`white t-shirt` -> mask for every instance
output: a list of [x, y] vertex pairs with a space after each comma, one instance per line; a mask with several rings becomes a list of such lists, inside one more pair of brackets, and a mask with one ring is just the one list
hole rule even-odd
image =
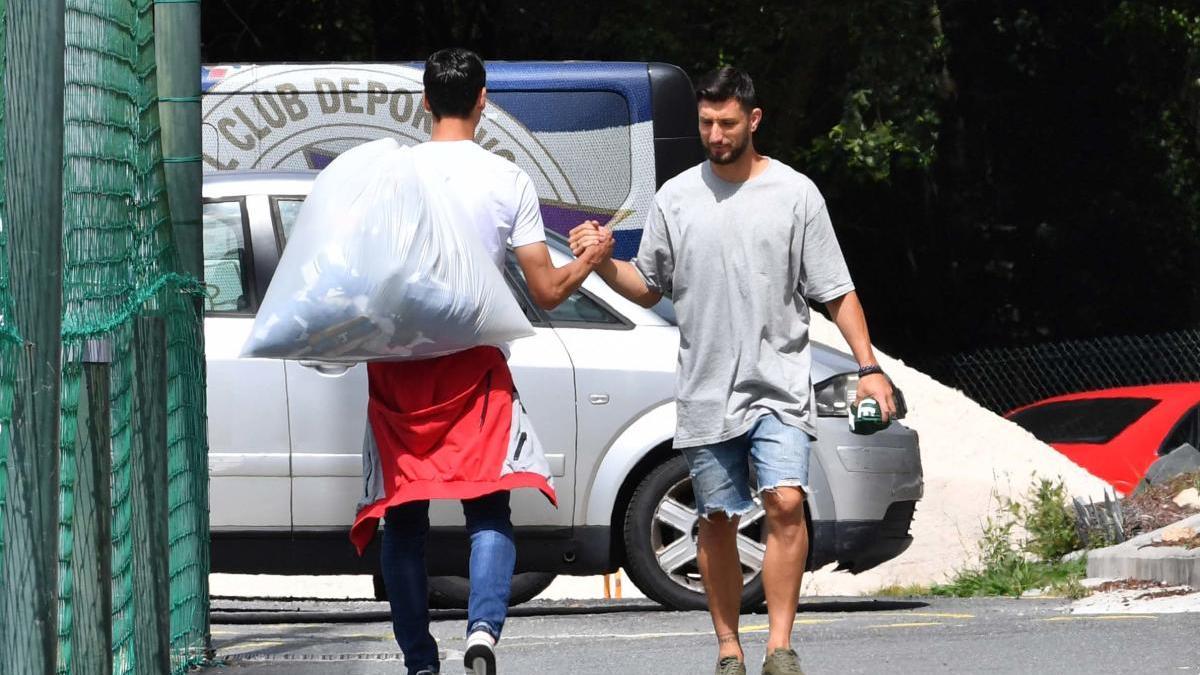
[[455, 196], [454, 206], [477, 228], [482, 242], [499, 269], [503, 269], [507, 243], [514, 248], [545, 241], [546, 237], [536, 190], [529, 176], [514, 163], [487, 151], [471, 140], [456, 141], [430, 141], [414, 146], [415, 158], [427, 170], [436, 171], [447, 184], [449, 193]]

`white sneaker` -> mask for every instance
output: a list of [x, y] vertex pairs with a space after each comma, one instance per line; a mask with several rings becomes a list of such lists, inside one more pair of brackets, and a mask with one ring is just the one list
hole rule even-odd
[[494, 648], [496, 643], [495, 638], [485, 630], [475, 630], [468, 636], [464, 656], [465, 671], [467, 675], [497, 675], [497, 670]]

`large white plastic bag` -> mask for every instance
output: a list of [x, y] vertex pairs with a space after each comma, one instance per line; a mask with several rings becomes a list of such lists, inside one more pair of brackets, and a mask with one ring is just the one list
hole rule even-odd
[[534, 333], [473, 225], [453, 216], [452, 194], [422, 171], [410, 150], [391, 139], [380, 139], [352, 149], [335, 159], [317, 178], [303, 206], [243, 350], [242, 356], [340, 362], [419, 359], [450, 353], [481, 345], [498, 345]]

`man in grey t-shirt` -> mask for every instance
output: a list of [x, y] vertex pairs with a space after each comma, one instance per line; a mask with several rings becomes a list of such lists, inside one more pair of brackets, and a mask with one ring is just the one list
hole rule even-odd
[[[801, 672], [790, 638], [808, 549], [804, 512], [810, 446], [816, 413], [810, 371], [808, 300], [824, 303], [860, 363], [859, 398], [876, 398], [886, 421], [895, 411], [892, 387], [875, 362], [865, 319], [820, 192], [806, 176], [755, 151], [752, 136], [762, 118], [750, 76], [730, 66], [708, 74], [697, 83], [700, 135], [709, 160], [666, 182], [656, 196], [634, 264], [609, 260], [595, 270], [618, 292], [641, 305], [652, 306], [664, 295], [673, 300], [680, 331], [676, 444], [689, 462], [701, 518], [698, 559], [719, 644], [717, 675], [745, 675], [744, 657], [737, 633], [743, 579], [736, 546], [737, 518], [753, 508], [748, 467], [752, 460], [767, 517], [768, 536], [762, 572], [770, 625], [763, 675]], [[571, 231], [571, 244], [577, 253], [612, 236], [606, 229], [588, 223]]]

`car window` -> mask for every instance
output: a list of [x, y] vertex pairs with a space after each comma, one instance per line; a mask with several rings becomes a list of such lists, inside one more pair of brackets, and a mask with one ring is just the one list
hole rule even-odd
[[[488, 102], [516, 117], [524, 128], [534, 132], [543, 142], [552, 139], [549, 151], [555, 166], [541, 169], [525, 165], [524, 169], [533, 176], [536, 171], [564, 171], [586, 183], [586, 187], [574, 187], [587, 196], [585, 202], [589, 207], [616, 211], [627, 207], [636, 179], [641, 177], [636, 169], [632, 152], [635, 143], [630, 118], [631, 102], [615, 91], [504, 91], [488, 89]], [[566, 231], [586, 218], [569, 204], [549, 201], [565, 198], [543, 191], [539, 182], [539, 193], [542, 199], [542, 215], [548, 230]], [[494, 145], [493, 151], [503, 153], [504, 143], [496, 145], [497, 138], [482, 141], [486, 150], [489, 142]], [[578, 136], [573, 131], [583, 129], [606, 130], [604, 134], [591, 132]]]
[[252, 302], [249, 292], [249, 262], [252, 258], [247, 251], [248, 234], [243, 200], [234, 200], [205, 202], [203, 206], [203, 240], [204, 278], [207, 289], [204, 311], [212, 313], [243, 313], [252, 311]]
[[295, 224], [304, 200], [303, 196], [287, 196], [285, 197], [272, 197], [271, 200], [276, 236], [281, 250], [288, 240]]
[[625, 325], [622, 320], [594, 299], [582, 291], [575, 291], [564, 302], [554, 309], [547, 311], [552, 324], [563, 323], [618, 326]]
[[1036, 406], [1013, 415], [1010, 419], [1030, 432], [1044, 443], [1105, 443], [1111, 440], [1157, 405], [1157, 398], [1124, 398], [1101, 398], [1053, 402]]
[[[581, 289], [574, 292], [557, 307], [551, 310], [542, 310], [551, 324], [560, 324], [584, 327], [623, 327], [627, 325], [625, 321], [598, 301]], [[527, 289], [524, 273], [511, 250], [509, 250], [506, 259], [506, 264], [510, 277], [515, 280], [527, 300], [530, 296]]]
[[1158, 451], [1158, 455], [1164, 455], [1187, 443], [1200, 450], [1200, 406], [1194, 406], [1183, 416], [1163, 442]]

